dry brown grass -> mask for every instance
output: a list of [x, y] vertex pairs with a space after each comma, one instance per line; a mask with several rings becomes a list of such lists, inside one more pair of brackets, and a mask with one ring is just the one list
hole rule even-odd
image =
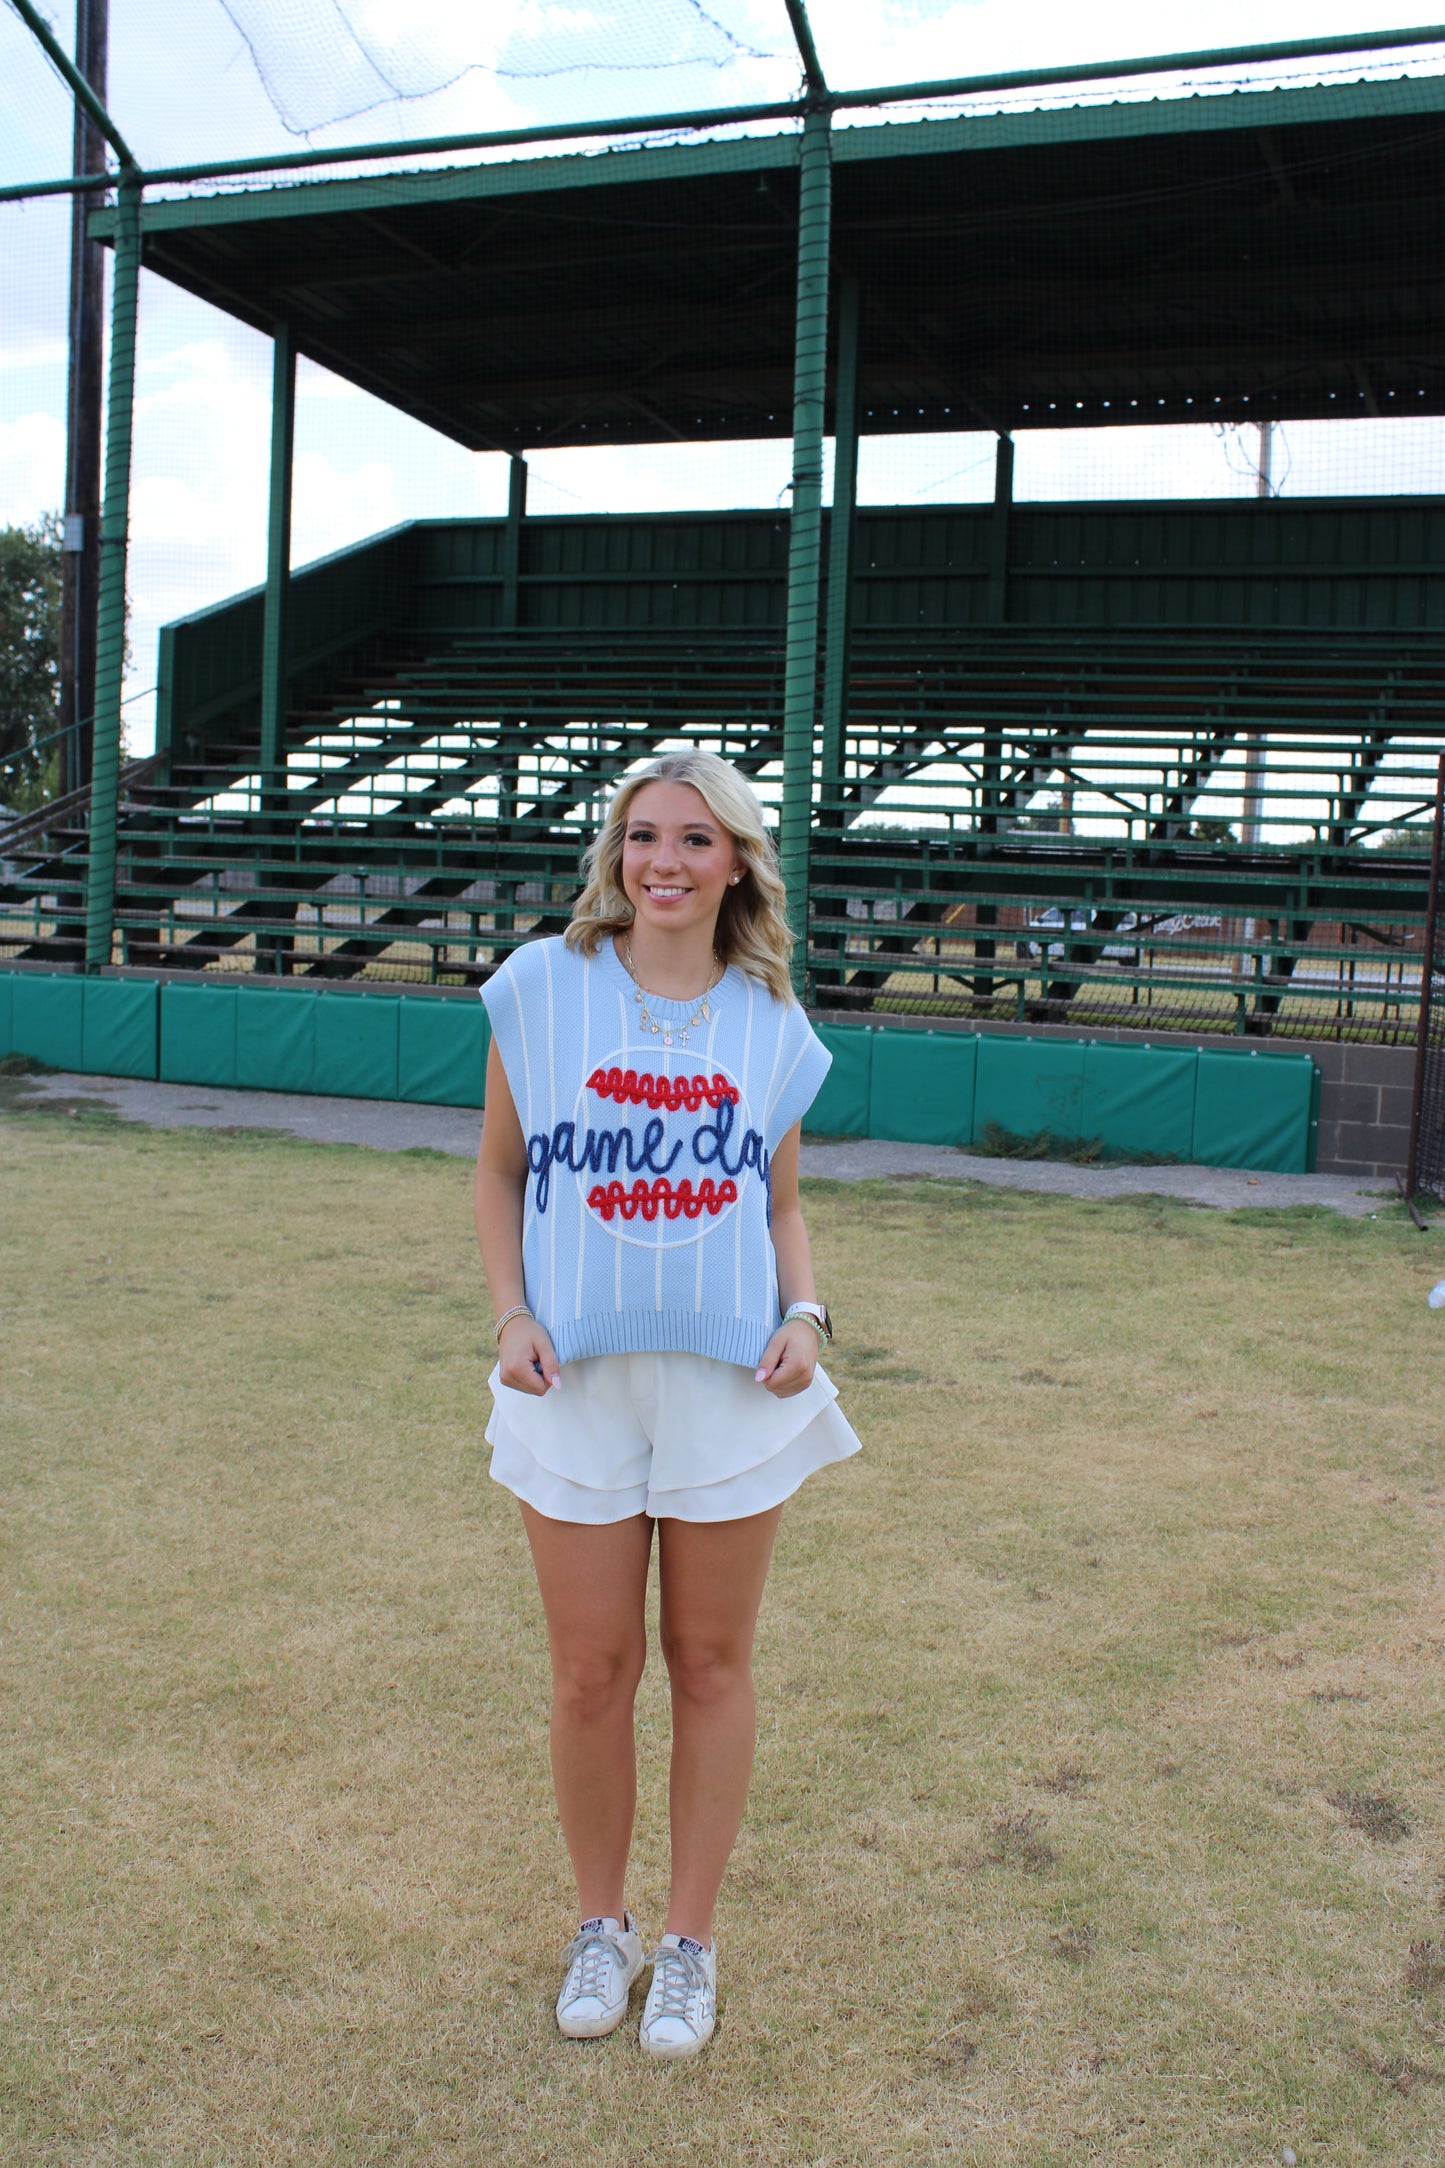
[[[718, 2039], [696, 2067], [645, 2066], [632, 2037], [564, 2045], [551, 2026], [556, 1956], [573, 1923], [547, 1786], [545, 1656], [515, 1513], [482, 1464], [485, 1318], [462, 1163], [11, 1114], [0, 1117], [0, 1217], [6, 1309], [0, 1455], [0, 1671], [4, 1700], [0, 2156], [28, 2164], [476, 2163], [627, 2168], [652, 2160], [820, 2168], [1264, 2161], [1423, 2163], [1435, 2157], [1445, 2053], [1441, 1966], [1441, 1416], [1445, 1323], [1423, 1304], [1445, 1244], [1394, 1224], [1202, 1213], [1149, 1201], [1102, 1206], [944, 1185], [814, 1186], [810, 1221], [842, 1337], [835, 1367], [867, 1454], [809, 1484], [787, 1515], [762, 1630], [758, 1782], [720, 1919], [724, 1998]], [[643, 1801], [633, 1903], [654, 1932], [663, 1896], [665, 1703], [655, 1668], [642, 1697]]]

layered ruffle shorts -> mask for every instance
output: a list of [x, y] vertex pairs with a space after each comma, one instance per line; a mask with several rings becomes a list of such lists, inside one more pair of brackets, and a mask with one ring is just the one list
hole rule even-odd
[[546, 1517], [572, 1523], [607, 1524], [641, 1514], [700, 1522], [732, 1520], [764, 1512], [789, 1497], [814, 1470], [858, 1452], [861, 1443], [837, 1405], [837, 1390], [820, 1366], [805, 1392], [781, 1400], [766, 1391], [749, 1368], [690, 1352], [606, 1354], [573, 1360], [563, 1368], [561, 1389], [534, 1396], [503, 1385], [497, 1368], [489, 1379], [495, 1406], [486, 1430], [493, 1478]]

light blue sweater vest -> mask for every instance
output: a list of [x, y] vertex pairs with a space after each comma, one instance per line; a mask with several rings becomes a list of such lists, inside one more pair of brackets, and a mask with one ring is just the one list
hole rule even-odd
[[759, 981], [731, 965], [709, 998], [710, 1019], [686, 1030], [699, 1005], [647, 997], [653, 1019], [673, 1026], [673, 1045], [641, 1028], [635, 988], [608, 938], [593, 959], [576, 955], [558, 938], [546, 938], [517, 949], [480, 990], [525, 1135], [529, 1169], [524, 1209], [523, 1258], [527, 1303], [551, 1335], [561, 1362], [601, 1353], [680, 1349], [754, 1367], [781, 1318], [769, 1221], [771, 1153], [815, 1098], [831, 1060], [797, 1003], [779, 1003]]

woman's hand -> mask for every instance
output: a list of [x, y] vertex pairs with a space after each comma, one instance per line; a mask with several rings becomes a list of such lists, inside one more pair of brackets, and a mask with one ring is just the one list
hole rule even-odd
[[513, 1389], [539, 1396], [561, 1387], [560, 1365], [548, 1333], [538, 1322], [528, 1316], [518, 1316], [503, 1327], [498, 1346], [498, 1356], [501, 1381]]
[[812, 1381], [819, 1356], [820, 1336], [812, 1325], [803, 1320], [795, 1320], [780, 1326], [768, 1343], [754, 1378], [777, 1398], [788, 1398], [804, 1391]]

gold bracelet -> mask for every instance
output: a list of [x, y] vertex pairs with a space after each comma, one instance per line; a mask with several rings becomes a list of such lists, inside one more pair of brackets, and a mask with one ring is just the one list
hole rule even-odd
[[520, 1316], [532, 1318], [533, 1314], [524, 1302], [508, 1309], [493, 1323], [494, 1339], [498, 1345], [502, 1331], [508, 1323]]

